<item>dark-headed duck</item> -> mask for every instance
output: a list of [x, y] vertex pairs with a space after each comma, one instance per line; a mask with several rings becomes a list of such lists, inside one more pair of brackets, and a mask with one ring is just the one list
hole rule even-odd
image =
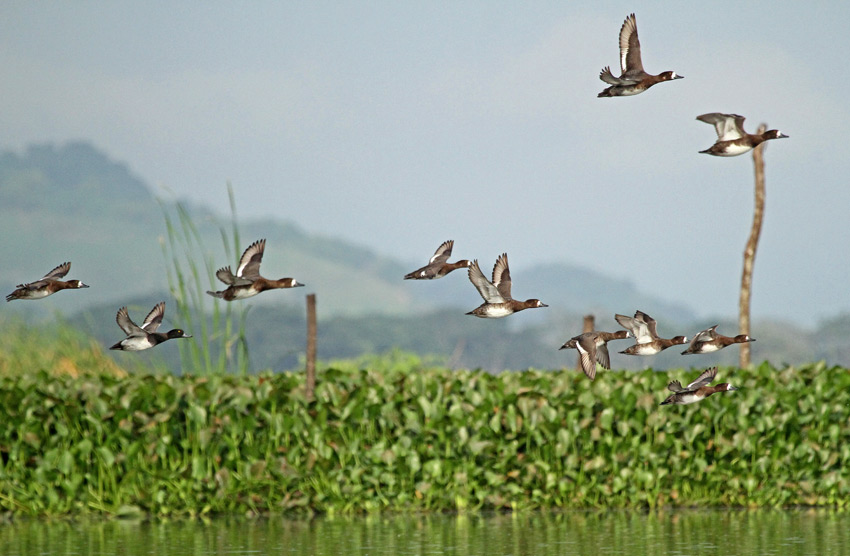
[[63, 281], [59, 279], [63, 277], [69, 272], [71, 266], [71, 262], [66, 262], [53, 269], [40, 279], [31, 283], [21, 284], [17, 285], [15, 290], [6, 296], [7, 302], [17, 299], [40, 299], [48, 296], [61, 290], [68, 289], [88, 288], [89, 286], [78, 280]]
[[151, 348], [160, 343], [175, 338], [192, 338], [181, 329], [172, 329], [166, 333], [156, 332], [164, 317], [165, 303], [160, 301], [145, 318], [141, 326], [136, 325], [130, 318], [126, 307], [122, 307], [117, 311], [116, 320], [119, 327], [127, 334], [126, 338], [110, 347], [111, 350], [139, 351]]
[[465, 314], [485, 318], [501, 318], [528, 308], [548, 307], [538, 299], [531, 299], [524, 301], [514, 300], [511, 296], [511, 278], [508, 263], [507, 254], [503, 253], [497, 260], [493, 269], [492, 282], [487, 279], [479, 267], [477, 259], [469, 268], [468, 275], [470, 280], [484, 300], [484, 304]]
[[734, 114], [708, 113], [696, 117], [697, 120], [714, 125], [718, 138], [710, 148], [698, 152], [718, 156], [737, 156], [745, 153], [767, 140], [789, 137], [778, 130], [768, 130], [761, 134], [749, 134], [744, 131], [743, 124], [745, 117]]
[[620, 339], [627, 339], [630, 335], [630, 331], [622, 330], [613, 333], [598, 331], [594, 331], [581, 334], [572, 338], [563, 344], [559, 349], [577, 349], [580, 354], [582, 369], [588, 378], [592, 380], [596, 377], [596, 365], [597, 361], [604, 369], [610, 369], [610, 358], [607, 346], [608, 341]]
[[453, 246], [453, 240], [449, 240], [441, 244], [429, 261], [427, 265], [405, 275], [403, 279], [425, 280], [429, 280], [441, 278], [454, 270], [459, 268], [470, 267], [472, 262], [464, 259], [453, 263], [447, 263], [448, 259], [451, 255]]
[[686, 386], [682, 387], [681, 383], [677, 380], [670, 382], [666, 388], [675, 393], [666, 399], [659, 405], [678, 404], [689, 404], [698, 402], [717, 392], [733, 391], [738, 389], [727, 383], [721, 383], [714, 386], [708, 386], [715, 378], [717, 371], [717, 367], [713, 367], [704, 371], [697, 379]]
[[645, 72], [641, 61], [640, 44], [637, 31], [635, 14], [631, 14], [625, 20], [621, 28], [619, 36], [621, 76], [618, 78], [613, 75], [609, 66], [602, 69], [599, 76], [601, 80], [611, 85], [599, 93], [598, 97], [632, 96], [641, 93], [658, 83], [683, 78], [673, 71], [667, 71], [657, 75], [652, 75]]
[[673, 345], [683, 344], [687, 342], [687, 338], [683, 336], [677, 336], [671, 339], [664, 339], [659, 337], [657, 333], [657, 323], [653, 318], [641, 311], [636, 311], [634, 318], [618, 314], [614, 315], [617, 322], [626, 329], [630, 331], [635, 338], [636, 343], [620, 353], [631, 355], [654, 355]]
[[708, 329], [701, 331], [694, 336], [687, 350], [682, 352], [683, 355], [690, 354], [701, 354], [714, 352], [733, 344], [743, 343], [755, 341], [755, 339], [743, 334], [737, 335], [733, 337], [724, 336], [716, 333], [717, 324]]
[[262, 277], [259, 273], [265, 246], [265, 239], [261, 239], [250, 245], [241, 256], [235, 276], [232, 272], [230, 266], [219, 269], [216, 273], [218, 279], [230, 287], [222, 291], [207, 291], [208, 294], [214, 297], [230, 301], [252, 297], [266, 290], [305, 286], [292, 278], [283, 278], [276, 280], [270, 280]]

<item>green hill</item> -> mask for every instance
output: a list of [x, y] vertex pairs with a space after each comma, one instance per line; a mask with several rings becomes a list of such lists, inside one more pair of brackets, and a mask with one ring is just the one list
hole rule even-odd
[[[241, 250], [256, 238], [268, 238], [263, 270], [268, 277], [294, 276], [308, 287], [265, 294], [242, 304], [251, 310], [246, 324], [253, 368], [289, 369], [297, 365], [304, 348], [304, 294], [316, 292], [318, 298], [320, 358], [350, 357], [400, 348], [422, 354], [439, 354], [451, 366], [489, 369], [574, 366], [576, 353], [556, 350], [567, 338], [580, 332], [582, 314], [594, 313], [601, 329], [616, 329], [612, 314], [644, 309], [659, 320], [661, 333], [690, 335], [717, 322], [698, 321], [690, 309], [638, 291], [634, 284], [560, 261], [521, 269], [523, 291], [532, 292], [551, 307], [500, 321], [478, 320], [463, 314], [480, 304], [480, 298], [461, 271], [442, 280], [424, 283], [401, 280], [403, 275], [422, 263], [427, 254], [416, 253], [407, 261], [397, 261], [341, 239], [310, 234], [292, 223], [265, 219], [239, 222]], [[74, 263], [68, 278], [78, 278], [90, 285], [89, 289], [62, 293], [39, 302], [18, 301], [4, 304], [4, 313], [37, 320], [61, 314], [108, 346], [121, 337], [113, 318], [118, 307], [129, 304], [139, 319], [160, 299], [168, 301], [167, 323], [178, 320], [175, 301], [169, 289], [163, 244], [168, 240], [165, 213], [176, 219], [177, 202], [160, 199], [128, 168], [85, 142], [30, 147], [24, 153], [0, 152], [0, 274], [0, 285], [7, 294], [20, 282], [34, 280], [67, 259]], [[848, 364], [850, 357], [844, 339], [850, 331], [850, 317], [840, 316], [809, 332], [783, 323], [755, 323], [754, 361], [767, 358], [777, 364], [827, 359], [832, 364]], [[194, 255], [214, 268], [235, 263], [238, 253], [226, 254], [221, 231], [230, 227], [229, 218], [192, 203], [183, 203], [204, 247]], [[613, 355], [620, 345], [612, 345], [612, 362], [622, 368], [669, 367], [736, 362], [737, 350], [731, 348], [713, 356], [683, 358], [676, 349], [650, 359]], [[177, 348], [163, 346], [161, 356], [175, 364]], [[211, 276], [206, 276], [201, 289], [220, 288]], [[736, 328], [733, 322], [722, 322], [720, 331], [731, 335]], [[202, 295], [211, 310], [215, 301]]]
[[[35, 280], [56, 265], [69, 259], [73, 264], [69, 278], [80, 278], [92, 288], [51, 298], [51, 303], [12, 302], [6, 310], [45, 316], [55, 310], [68, 314], [105, 303], [118, 306], [133, 298], [160, 294], [168, 289], [162, 245], [167, 235], [163, 211], [174, 214], [175, 201], [159, 199], [125, 164], [114, 161], [88, 143], [78, 142], [60, 146], [44, 145], [30, 147], [22, 154], [0, 153], [0, 233], [6, 240], [0, 244], [0, 285], [10, 291], [17, 283]], [[422, 263], [428, 254], [414, 253], [409, 261], [398, 261], [380, 255], [368, 248], [339, 239], [310, 234], [291, 222], [253, 220], [239, 222], [242, 244], [239, 253], [254, 239], [268, 238], [262, 271], [269, 277], [294, 276], [308, 287], [283, 295], [258, 297], [252, 304], [303, 303], [303, 293], [316, 292], [320, 298], [319, 312], [322, 318], [374, 314], [404, 316], [451, 306], [471, 310], [481, 301], [461, 271], [446, 279], [431, 283], [405, 282], [401, 276]], [[523, 269], [524, 283], [557, 312], [629, 312], [641, 306], [660, 319], [690, 320], [694, 315], [687, 307], [677, 306], [638, 292], [632, 284], [567, 264], [550, 264]], [[214, 268], [235, 263], [237, 254], [227, 256], [222, 245], [221, 228], [229, 228], [229, 218], [192, 203], [183, 203], [200, 233], [204, 252], [198, 258], [211, 261]], [[546, 317], [528, 316], [523, 322], [534, 323]], [[597, 299], [597, 306], [587, 306], [587, 299]], [[208, 287], [221, 287], [210, 277]], [[222, 195], [228, 194], [222, 183]]]

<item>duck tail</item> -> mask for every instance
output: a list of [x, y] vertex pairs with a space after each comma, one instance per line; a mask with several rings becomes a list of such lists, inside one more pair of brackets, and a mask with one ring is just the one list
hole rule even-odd
[[216, 298], [220, 298], [219, 299], [223, 298], [223, 293], [225, 292], [221, 292], [207, 291], [206, 293]]

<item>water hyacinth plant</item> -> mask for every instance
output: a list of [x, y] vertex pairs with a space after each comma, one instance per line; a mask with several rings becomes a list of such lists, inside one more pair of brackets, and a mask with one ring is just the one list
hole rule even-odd
[[159, 375], [48, 377], [44, 371], [1, 378], [0, 418], [7, 425], [0, 434], [0, 511], [18, 514], [47, 515], [87, 513], [175, 515], [226, 513], [343, 513], [393, 511], [553, 508], [756, 507], [807, 505], [846, 508], [850, 499], [850, 371], [821, 364], [776, 369], [766, 364], [748, 370], [722, 369], [742, 390], [687, 406], [660, 406], [668, 380], [681, 373], [611, 371], [592, 383], [575, 371], [529, 371], [492, 374], [480, 371], [451, 371], [397, 356], [395, 362], [379, 370], [349, 363], [320, 368], [314, 401], [305, 401], [301, 373], [193, 376]]

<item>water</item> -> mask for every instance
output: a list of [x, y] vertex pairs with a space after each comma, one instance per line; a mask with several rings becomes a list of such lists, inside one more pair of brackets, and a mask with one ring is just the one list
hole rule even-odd
[[177, 520], [173, 521], [15, 520], [0, 524], [0, 556], [73, 555], [160, 555], [164, 556], [261, 555], [460, 555], [464, 556], [533, 555], [731, 555], [811, 555], [850, 554], [850, 513], [803, 510], [799, 511], [679, 511], [644, 513], [630, 511], [447, 515], [420, 515], [320, 518], [311, 520], [218, 518], [207, 521]]

